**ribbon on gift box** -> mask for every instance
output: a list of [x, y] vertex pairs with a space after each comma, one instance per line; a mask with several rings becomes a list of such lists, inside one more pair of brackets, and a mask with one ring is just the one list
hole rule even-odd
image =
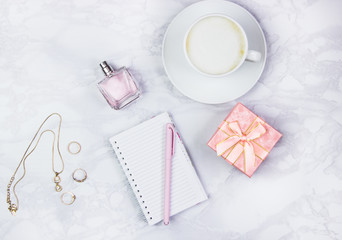
[[256, 156], [253, 145], [251, 142], [252, 141], [262, 136], [266, 131], [265, 127], [260, 122], [253, 128], [247, 133], [243, 133], [237, 120], [234, 122], [227, 122], [226, 127], [227, 125], [229, 129], [234, 135], [228, 135], [228, 137], [216, 145], [217, 156], [220, 156], [226, 153], [229, 149], [233, 150], [235, 146], [239, 143], [243, 145], [243, 149], [240, 151], [231, 151], [225, 158], [229, 161], [233, 163], [238, 159], [244, 151], [245, 170], [253, 168], [255, 164], [255, 158]]

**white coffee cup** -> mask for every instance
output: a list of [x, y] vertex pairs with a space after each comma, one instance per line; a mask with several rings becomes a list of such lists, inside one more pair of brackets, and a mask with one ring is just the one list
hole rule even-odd
[[210, 14], [201, 17], [191, 25], [185, 35], [184, 44], [184, 50], [185, 56], [191, 66], [200, 73], [209, 77], [220, 77], [225, 76], [234, 72], [246, 61], [259, 62], [262, 56], [260, 52], [248, 49], [248, 40], [245, 32], [241, 26], [235, 20], [228, 16], [220, 14]]

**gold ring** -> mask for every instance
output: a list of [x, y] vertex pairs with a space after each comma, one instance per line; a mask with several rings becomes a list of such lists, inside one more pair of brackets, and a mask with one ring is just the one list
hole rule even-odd
[[[80, 168], [79, 168], [75, 170], [74, 171], [72, 175], [72, 178], [77, 182], [84, 182], [87, 178], [87, 174], [85, 170]], [[83, 174], [84, 175], [82, 179], [77, 178], [75, 177], [75, 173], [76, 173], [78, 172], [82, 172]]]
[[[63, 204], [68, 205], [69, 205], [73, 204], [76, 198], [76, 196], [71, 192], [64, 192], [61, 196], [61, 200]], [[71, 196], [71, 201], [69, 202], [65, 202], [64, 200], [64, 196], [67, 194]]]
[[[67, 150], [68, 148], [69, 153], [73, 154], [77, 154], [81, 151], [81, 147], [80, 143], [79, 143], [75, 141], [71, 141], [68, 145]], [[78, 150], [76, 152], [72, 152], [70, 149], [70, 147], [73, 143], [74, 144], [78, 145]]]

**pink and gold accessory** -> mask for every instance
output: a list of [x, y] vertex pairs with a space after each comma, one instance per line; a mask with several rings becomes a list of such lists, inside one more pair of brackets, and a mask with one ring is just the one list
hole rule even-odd
[[217, 156], [221, 156], [228, 162], [240, 170], [248, 176], [251, 177], [258, 167], [265, 159], [274, 146], [283, 135], [280, 133], [251, 111], [242, 104], [238, 103], [231, 112], [221, 124], [218, 129], [209, 141], [207, 145], [217, 152]]

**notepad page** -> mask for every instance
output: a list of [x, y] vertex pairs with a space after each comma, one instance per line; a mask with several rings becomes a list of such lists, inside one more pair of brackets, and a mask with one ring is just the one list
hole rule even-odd
[[[148, 223], [152, 225], [159, 222], [163, 219], [164, 203], [164, 180], [166, 125], [172, 121], [167, 113], [163, 113], [115, 136], [110, 139], [116, 154], [132, 188]], [[174, 215], [207, 199], [205, 192], [192, 165], [191, 161], [178, 135], [177, 134], [175, 144], [175, 153], [172, 160], [171, 187], [170, 216]]]

